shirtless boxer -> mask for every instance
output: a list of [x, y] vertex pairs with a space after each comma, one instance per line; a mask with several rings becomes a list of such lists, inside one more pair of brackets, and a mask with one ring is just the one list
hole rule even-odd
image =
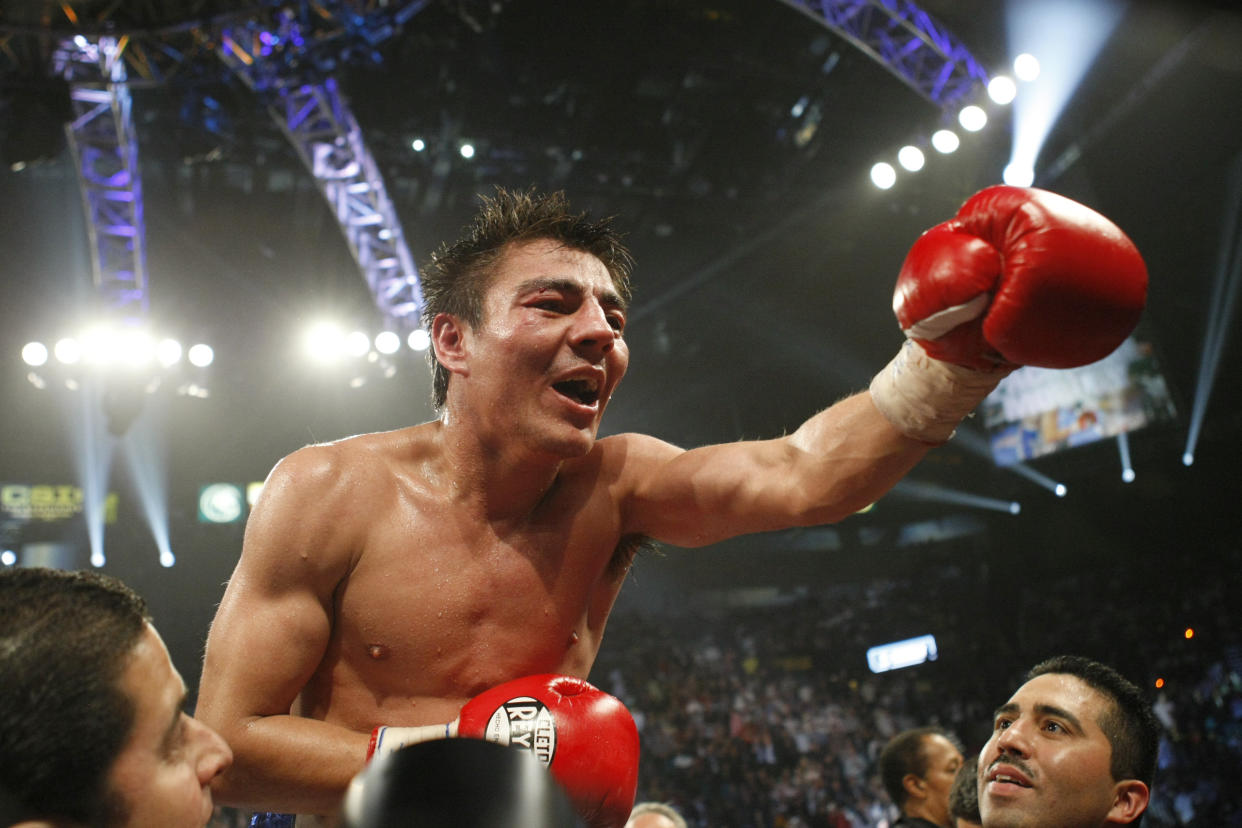
[[[1105, 219], [1070, 200], [1033, 190], [994, 188], [968, 201], [955, 220], [922, 236], [902, 269], [895, 306], [911, 340], [866, 391], [836, 403], [782, 438], [684, 450], [652, 437], [629, 433], [595, 439], [605, 407], [629, 364], [624, 332], [630, 293], [630, 257], [609, 225], [570, 213], [563, 196], [499, 193], [485, 204], [463, 241], [440, 250], [424, 279], [425, 321], [433, 343], [437, 421], [299, 449], [274, 467], [250, 518], [240, 559], [209, 633], [198, 712], [230, 741], [236, 762], [216, 787], [222, 802], [265, 810], [331, 815], [365, 759], [373, 728], [448, 723], [471, 697], [504, 681], [539, 672], [587, 677], [636, 545], [644, 538], [694, 548], [746, 533], [834, 522], [874, 502], [952, 430], [1018, 361], [1058, 367], [1092, 361], [1111, 351], [1136, 324], [1145, 296], [1146, 270], [1129, 240]], [[1042, 260], [1053, 261], [1055, 302], [1039, 286]], [[1059, 277], [1077, 269], [1091, 288], [1080, 297]]]

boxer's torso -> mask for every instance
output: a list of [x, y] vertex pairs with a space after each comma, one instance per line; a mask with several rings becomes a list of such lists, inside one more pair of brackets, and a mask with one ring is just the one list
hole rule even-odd
[[417, 427], [384, 435], [367, 435], [348, 450], [362, 453], [374, 472], [360, 475], [347, 504], [341, 504], [342, 519], [350, 522], [359, 547], [331, 598], [332, 632], [324, 657], [299, 696], [294, 712], [366, 732], [378, 724], [409, 725], [451, 722], [465, 701], [489, 687], [523, 675], [550, 672], [586, 677], [597, 653], [605, 622], [624, 578], [625, 568], [614, 565], [619, 535], [618, 511], [607, 486], [597, 486], [604, 449], [598, 444], [590, 456], [564, 464], [554, 486], [526, 519], [501, 525], [481, 518], [469, 504], [455, 501], [448, 486], [433, 473], [432, 440], [424, 440]]

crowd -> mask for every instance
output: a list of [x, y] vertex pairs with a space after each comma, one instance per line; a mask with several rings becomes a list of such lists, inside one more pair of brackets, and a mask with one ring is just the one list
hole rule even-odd
[[[980, 600], [982, 575], [960, 569], [798, 592], [765, 607], [724, 610], [702, 603], [672, 617], [631, 614], [615, 618], [592, 679], [627, 702], [640, 726], [643, 749], [638, 798], [673, 802], [695, 826], [858, 828], [889, 825], [897, 814], [880, 784], [875, 762], [886, 741], [901, 730], [935, 723], [959, 737], [968, 756], [980, 748], [990, 732], [992, 709], [1005, 699], [1025, 661], [1070, 651], [1109, 661], [1150, 689], [1163, 730], [1154, 796], [1145, 822], [1147, 826], [1242, 825], [1242, 637], [1232, 622], [1233, 596], [1227, 582], [1184, 564], [1161, 577], [1162, 600], [1143, 600], [1152, 572], [1141, 565], [1076, 572], [1040, 581], [1038, 589], [1008, 591], [1001, 623]], [[932, 632], [939, 642], [939, 659], [919, 666], [876, 675], [867, 670], [866, 647], [902, 636]], [[1242, 551], [1232, 546], [1213, 558], [1214, 572], [1238, 572]]]

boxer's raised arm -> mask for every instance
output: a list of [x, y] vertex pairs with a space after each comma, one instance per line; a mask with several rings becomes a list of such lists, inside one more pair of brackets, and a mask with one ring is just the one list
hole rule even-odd
[[331, 507], [345, 482], [340, 446], [314, 446], [293, 453], [272, 471], [248, 521], [241, 555], [209, 632], [196, 715], [220, 732], [233, 749], [235, 761], [229, 773], [216, 782], [216, 792], [221, 802], [245, 808], [282, 812], [334, 813], [351, 777], [364, 767], [369, 734], [290, 714], [292, 704], [321, 661], [331, 636], [333, 591], [349, 569], [358, 543], [343, 512]]
[[678, 546], [697, 547], [742, 534], [835, 522], [874, 502], [924, 457], [931, 445], [903, 436], [875, 407], [866, 392], [845, 399], [806, 421], [798, 430], [782, 438], [707, 446], [685, 451], [650, 437], [622, 435], [615, 439], [626, 441], [625, 479], [634, 480], [633, 490], [623, 500], [623, 531], [643, 534]]
[[928, 231], [915, 242], [898, 277], [893, 307], [908, 340], [898, 356], [875, 377], [868, 392], [849, 398], [812, 417], [795, 432], [782, 439], [707, 447], [684, 452], [655, 440], [626, 436], [620, 474], [623, 530], [686, 546], [702, 545], [739, 534], [836, 521], [874, 501], [899, 480], [932, 446], [948, 440], [959, 423], [1012, 369], [1022, 364], [1056, 368], [1077, 367], [1104, 357], [1124, 341], [1137, 324], [1146, 299], [1147, 267], [1129, 238], [1109, 220], [1081, 204], [1044, 190], [999, 186], [980, 191], [963, 205], [955, 218]]

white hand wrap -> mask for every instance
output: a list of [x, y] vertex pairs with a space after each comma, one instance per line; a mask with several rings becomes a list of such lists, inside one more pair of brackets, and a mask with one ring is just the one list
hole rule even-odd
[[907, 340], [897, 356], [871, 380], [870, 391], [873, 402], [885, 417], [901, 432], [907, 436], [927, 443], [940, 444], [951, 438], [957, 426], [1016, 366], [1004, 365], [992, 371], [979, 371], [932, 358], [915, 341]]
[[368, 761], [374, 758], [385, 756], [405, 746], [431, 740], [457, 737], [458, 724], [455, 720], [451, 723], [432, 725], [404, 727], [380, 726], [373, 730], [367, 756]]

